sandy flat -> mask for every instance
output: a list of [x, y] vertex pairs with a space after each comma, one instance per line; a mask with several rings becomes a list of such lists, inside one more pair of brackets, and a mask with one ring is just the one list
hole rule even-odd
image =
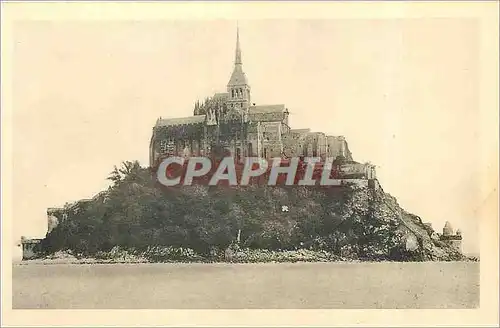
[[118, 309], [181, 309], [304, 308], [342, 309], [357, 308], [473, 308], [479, 307], [479, 263], [469, 262], [444, 262], [398, 263], [389, 262], [385, 263], [336, 263], [236, 264], [65, 264], [43, 265], [39, 264], [13, 265], [13, 308], [18, 309], [49, 308], [54, 309]]

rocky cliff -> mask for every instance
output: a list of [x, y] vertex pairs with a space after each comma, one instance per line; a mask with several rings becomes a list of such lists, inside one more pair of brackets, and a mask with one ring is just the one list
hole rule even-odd
[[335, 258], [376, 261], [381, 260], [410, 261], [441, 260], [461, 260], [466, 259], [458, 251], [435, 237], [436, 233], [417, 216], [407, 212], [399, 206], [395, 198], [384, 192], [376, 180], [363, 180], [339, 187], [267, 186], [210, 187], [201, 185], [170, 188], [160, 188], [151, 178], [151, 173], [137, 164], [129, 163], [126, 168], [114, 171], [110, 178], [114, 183], [109, 189], [90, 200], [66, 205], [64, 209], [57, 211], [59, 225], [49, 233], [42, 244], [46, 253], [68, 250], [74, 253], [89, 256], [108, 251], [116, 247], [141, 251], [157, 247], [175, 247], [192, 250], [201, 257], [209, 257], [215, 249], [223, 250], [235, 244], [240, 249], [267, 250], [272, 252], [305, 250], [326, 252]]

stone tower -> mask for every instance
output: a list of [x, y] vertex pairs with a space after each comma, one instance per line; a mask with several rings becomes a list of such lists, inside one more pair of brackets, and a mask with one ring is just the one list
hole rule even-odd
[[449, 236], [453, 235], [453, 229], [450, 222], [448, 221], [446, 221], [444, 226], [443, 229], [443, 236]]
[[457, 230], [455, 234], [453, 230], [453, 229], [450, 223], [447, 220], [443, 228], [443, 233], [440, 237], [440, 240], [451, 246], [457, 250], [457, 251], [462, 252], [462, 238], [461, 231]]
[[234, 68], [231, 76], [229, 81], [227, 85], [227, 92], [229, 93], [228, 104], [229, 108], [232, 109], [241, 110], [247, 112], [250, 105], [250, 87], [248, 81], [244, 72], [242, 68], [242, 62], [240, 45], [239, 36], [239, 28], [237, 28], [236, 45]]

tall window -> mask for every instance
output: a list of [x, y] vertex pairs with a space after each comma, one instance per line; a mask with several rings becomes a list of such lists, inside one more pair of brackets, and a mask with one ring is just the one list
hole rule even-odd
[[163, 154], [167, 152], [168, 141], [166, 140], [161, 140], [160, 143], [160, 153]]
[[238, 148], [236, 148], [236, 159], [239, 163], [241, 159], [241, 150], [238, 146]]
[[161, 140], [160, 143], [160, 153], [162, 154], [166, 154], [173, 155], [176, 149], [175, 144], [175, 142], [170, 140]]

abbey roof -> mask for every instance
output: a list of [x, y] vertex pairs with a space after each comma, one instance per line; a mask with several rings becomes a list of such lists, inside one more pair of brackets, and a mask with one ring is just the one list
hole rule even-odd
[[252, 113], [262, 113], [277, 112], [281, 112], [285, 111], [285, 105], [281, 104], [278, 104], [274, 105], [266, 105], [250, 106], [249, 108], [249, 112]]
[[194, 124], [203, 123], [205, 119], [205, 115], [198, 115], [194, 116], [180, 118], [160, 119], [156, 122], [156, 126], [172, 126], [179, 125]]

